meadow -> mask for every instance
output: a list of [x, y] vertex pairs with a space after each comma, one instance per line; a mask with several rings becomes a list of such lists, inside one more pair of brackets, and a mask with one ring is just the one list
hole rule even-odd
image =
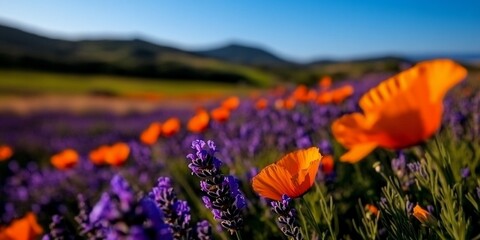
[[222, 83], [199, 81], [194, 79], [190, 80], [176, 79], [152, 79], [136, 77], [125, 77], [109, 75], [87, 74], [81, 75], [77, 74], [45, 72], [30, 70], [0, 69], [0, 77], [3, 79], [0, 82], [1, 95], [6, 95], [10, 93], [19, 94], [63, 94], [67, 95], [76, 94], [91, 94], [100, 93], [114, 95], [125, 96], [138, 94], [161, 93], [162, 97], [174, 97], [180, 95], [185, 96], [203, 92], [214, 95], [219, 94], [225, 95], [237, 93], [241, 95], [251, 90], [253, 87]]
[[[185, 97], [196, 91], [215, 98], [207, 103], [195, 100], [194, 108], [163, 105], [151, 113], [137, 112], [121, 115], [106, 111], [77, 114], [66, 111], [45, 111], [22, 115], [4, 112], [0, 121], [0, 239], [480, 239], [480, 183], [478, 176], [480, 169], [480, 93], [478, 76], [470, 74], [463, 66], [448, 60], [435, 60], [421, 63], [396, 74], [377, 73], [342, 81], [334, 81], [326, 75], [314, 85], [282, 86], [259, 90], [253, 87], [199, 82], [156, 81], [95, 75], [89, 76], [1, 70], [0, 90], [25, 94], [53, 93], [70, 95], [99, 93], [128, 98], [143, 93], [161, 92], [160, 97]], [[42, 77], [41, 83], [28, 81], [33, 75]]]

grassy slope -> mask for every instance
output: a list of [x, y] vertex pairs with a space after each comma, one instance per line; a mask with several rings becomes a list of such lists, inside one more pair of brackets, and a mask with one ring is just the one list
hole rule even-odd
[[121, 95], [148, 93], [153, 93], [160, 94], [164, 96], [170, 96], [201, 93], [206, 94], [243, 94], [253, 89], [252, 87], [218, 83], [196, 81], [192, 80], [176, 80], [160, 79], [156, 80], [131, 77], [127, 77], [100, 75], [79, 75], [32, 71], [10, 70], [0, 69], [0, 95], [23, 93], [41, 94], [45, 93], [66, 94], [86, 94], [94, 92], [103, 92]]

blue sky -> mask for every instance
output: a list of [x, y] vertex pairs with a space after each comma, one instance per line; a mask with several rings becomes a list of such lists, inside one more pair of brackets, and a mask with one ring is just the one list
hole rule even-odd
[[263, 47], [281, 56], [302, 61], [325, 57], [342, 58], [373, 56], [385, 54], [464, 53], [480, 53], [480, 1], [412, 0], [307, 0], [303, 1], [283, 0], [147, 0], [139, 1], [125, 0], [0, 0], [0, 23], [14, 24], [25, 29], [69, 39], [94, 38], [109, 36], [118, 36], [124, 38], [139, 36], [160, 44], [164, 43], [187, 49], [203, 49], [234, 41]]

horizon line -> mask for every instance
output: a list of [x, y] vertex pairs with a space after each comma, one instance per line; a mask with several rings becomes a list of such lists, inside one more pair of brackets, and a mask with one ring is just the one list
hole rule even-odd
[[233, 45], [238, 45], [244, 47], [260, 50], [268, 53], [282, 60], [296, 64], [309, 64], [321, 61], [355, 61], [391, 57], [414, 61], [420, 58], [436, 58], [449, 55], [459, 55], [474, 56], [475, 59], [480, 60], [480, 52], [440, 52], [434, 51], [418, 53], [382, 52], [375, 52], [364, 54], [355, 54], [348, 56], [317, 56], [304, 59], [286, 54], [281, 53], [264, 44], [241, 39], [226, 39], [216, 43], [204, 44], [200, 44], [197, 46], [189, 46], [171, 41], [157, 38], [141, 32], [135, 33], [121, 33], [107, 32], [102, 34], [94, 33], [80, 33], [74, 34], [64, 33], [39, 27], [0, 17], [0, 25], [11, 28], [42, 37], [58, 40], [69, 41], [95, 41], [106, 40], [129, 41], [138, 40], [147, 42], [159, 46], [174, 48], [182, 51], [196, 53], [196, 52], [207, 51], [218, 49]]

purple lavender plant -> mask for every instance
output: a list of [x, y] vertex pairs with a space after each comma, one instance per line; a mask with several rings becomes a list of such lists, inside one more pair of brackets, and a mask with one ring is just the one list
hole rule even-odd
[[127, 182], [117, 174], [111, 181], [111, 191], [103, 194], [101, 198], [93, 208], [89, 216], [90, 224], [103, 226], [103, 230], [107, 239], [172, 239], [172, 235], [168, 226], [163, 221], [163, 215], [154, 202], [148, 198], [137, 199]]
[[170, 228], [172, 231], [174, 239], [180, 239], [183, 237], [188, 237], [190, 233], [191, 229], [190, 218], [191, 220], [190, 209], [186, 201], [178, 200], [173, 188], [171, 182], [170, 178], [166, 177], [160, 177], [157, 182], [157, 186], [153, 188], [149, 195], [149, 197], [155, 201], [159, 209], [161, 209], [163, 213], [166, 223], [169, 224]]
[[92, 240], [99, 240], [105, 238], [102, 228], [99, 224], [95, 225], [90, 222], [89, 218], [89, 214], [91, 211], [91, 207], [83, 195], [79, 194], [77, 197], [79, 213], [74, 219], [78, 225], [78, 231], [79, 235], [87, 239]]
[[415, 164], [409, 164], [407, 167], [407, 162], [404, 153], [400, 151], [397, 158], [392, 159], [391, 163], [391, 167], [394, 173], [400, 181], [402, 186], [403, 191], [407, 191], [409, 188], [414, 182], [414, 175], [412, 174], [412, 170], [416, 170], [418, 166], [415, 166]]
[[476, 193], [479, 200], [480, 198], [480, 186], [477, 186], [476, 189]]
[[298, 223], [296, 217], [296, 211], [291, 205], [291, 200], [286, 194], [282, 195], [282, 200], [278, 201], [271, 201], [271, 210], [275, 213], [279, 215], [277, 219], [280, 226], [281, 231], [288, 237], [290, 237], [296, 240], [303, 239], [299, 224]]
[[246, 205], [245, 199], [243, 195], [239, 190], [237, 180], [232, 176], [224, 176], [220, 171], [221, 161], [214, 156], [216, 149], [214, 142], [210, 140], [207, 142], [208, 149], [205, 148], [206, 144], [204, 140], [196, 140], [192, 142], [192, 148], [196, 150], [196, 154], [190, 154], [186, 157], [191, 161], [188, 166], [191, 170], [193, 175], [195, 175], [201, 179], [200, 182], [201, 189], [206, 195], [202, 197], [205, 205], [213, 214], [215, 219], [219, 220], [220, 224], [232, 234], [237, 233], [242, 228], [243, 224], [242, 210]]
[[466, 168], [462, 168], [460, 171], [460, 174], [462, 178], [463, 179], [467, 179], [471, 174], [470, 169], [468, 167], [464, 167]]
[[74, 239], [74, 237], [68, 230], [65, 225], [65, 223], [62, 216], [57, 215], [52, 216], [52, 221], [49, 226], [49, 233], [43, 236], [42, 240], [63, 240]]
[[211, 226], [209, 222], [205, 220], [198, 222], [194, 230], [193, 237], [193, 239], [198, 240], [209, 240], [213, 239], [212, 236], [212, 230]]

